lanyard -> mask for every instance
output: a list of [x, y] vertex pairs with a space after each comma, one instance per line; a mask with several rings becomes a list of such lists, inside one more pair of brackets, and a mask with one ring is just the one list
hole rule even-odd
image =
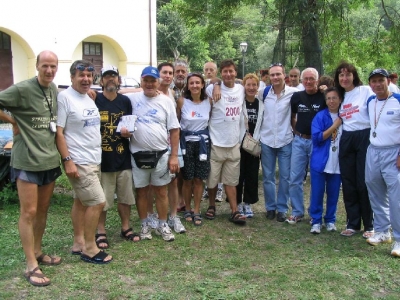
[[[50, 122], [53, 118], [52, 106], [51, 106], [49, 101], [43, 89], [39, 83], [38, 78], [37, 80], [37, 76], [36, 78], [38, 85], [44, 96], [48, 105], [50, 112]], [[51, 93], [51, 90], [49, 90], [50, 95], [50, 99], [52, 95]]]

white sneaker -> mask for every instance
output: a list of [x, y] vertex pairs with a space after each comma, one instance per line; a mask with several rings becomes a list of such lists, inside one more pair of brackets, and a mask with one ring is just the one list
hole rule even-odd
[[367, 242], [371, 245], [375, 246], [381, 243], [391, 243], [392, 241], [390, 232], [375, 232], [373, 236], [367, 239]]
[[156, 231], [156, 234], [161, 235], [164, 241], [174, 241], [174, 234], [172, 233], [170, 228], [167, 223], [164, 223], [164, 225], [157, 227]]
[[170, 217], [168, 221], [168, 225], [172, 228], [173, 228], [175, 232], [181, 234], [186, 232], [186, 230], [182, 223], [181, 222], [179, 217], [177, 216], [176, 216], [172, 218]]
[[321, 224], [315, 224], [313, 225], [312, 226], [312, 227], [310, 231], [310, 233], [316, 234], [320, 234], [321, 230]]
[[400, 257], [400, 242], [398, 242], [396, 241], [393, 245], [393, 247], [391, 253], [392, 256]]
[[327, 223], [326, 226], [327, 231], [332, 232], [337, 231], [337, 229], [334, 223]]
[[147, 217], [149, 225], [152, 229], [156, 229], [158, 226], [159, 221], [158, 219], [158, 215], [157, 213], [149, 214], [149, 212]]
[[152, 239], [151, 231], [151, 227], [150, 227], [148, 222], [142, 224], [140, 235], [140, 239], [143, 240], [147, 239], [150, 240]]
[[217, 202], [222, 202], [223, 194], [223, 193], [222, 189], [218, 188], [215, 200]]
[[238, 204], [237, 208], [238, 210], [241, 215], [244, 215], [244, 205], [242, 201], [240, 204]]
[[254, 217], [254, 213], [253, 212], [250, 204], [245, 204], [244, 207], [244, 214], [246, 217], [247, 218], [252, 218]]
[[202, 200], [205, 200], [209, 198], [208, 191], [207, 187], [206, 189], [205, 187], [202, 195]]

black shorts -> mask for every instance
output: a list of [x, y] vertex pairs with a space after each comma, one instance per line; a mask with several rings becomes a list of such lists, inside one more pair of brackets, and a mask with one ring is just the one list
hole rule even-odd
[[14, 182], [18, 179], [28, 182], [36, 184], [39, 186], [46, 185], [54, 181], [62, 174], [61, 169], [60, 167], [48, 170], [34, 172], [36, 171], [28, 171], [17, 169], [11, 167], [10, 176], [11, 174], [11, 181]]

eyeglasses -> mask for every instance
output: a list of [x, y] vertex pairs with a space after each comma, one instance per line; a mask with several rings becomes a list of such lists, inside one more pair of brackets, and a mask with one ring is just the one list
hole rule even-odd
[[108, 78], [112, 77], [113, 78], [118, 77], [118, 74], [114, 73], [107, 73], [102, 76], [103, 77]]
[[269, 68], [277, 66], [282, 67], [283, 67], [283, 64], [281, 63], [274, 63], [270, 65]]
[[76, 69], [80, 71], [85, 71], [85, 69], [90, 72], [94, 72], [95, 70], [96, 69], [92, 66], [87, 66], [87, 67], [83, 65], [78, 65], [77, 64]]

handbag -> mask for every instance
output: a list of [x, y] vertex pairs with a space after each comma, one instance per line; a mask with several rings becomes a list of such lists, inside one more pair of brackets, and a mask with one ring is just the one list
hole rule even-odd
[[164, 150], [160, 151], [141, 151], [133, 153], [132, 155], [138, 168], [143, 169], [153, 169], [157, 166], [159, 159], [169, 150], [167, 149]]
[[261, 152], [261, 145], [259, 141], [254, 139], [251, 135], [250, 133], [246, 132], [246, 133], [243, 139], [242, 145], [242, 149], [254, 156], [259, 156]]

